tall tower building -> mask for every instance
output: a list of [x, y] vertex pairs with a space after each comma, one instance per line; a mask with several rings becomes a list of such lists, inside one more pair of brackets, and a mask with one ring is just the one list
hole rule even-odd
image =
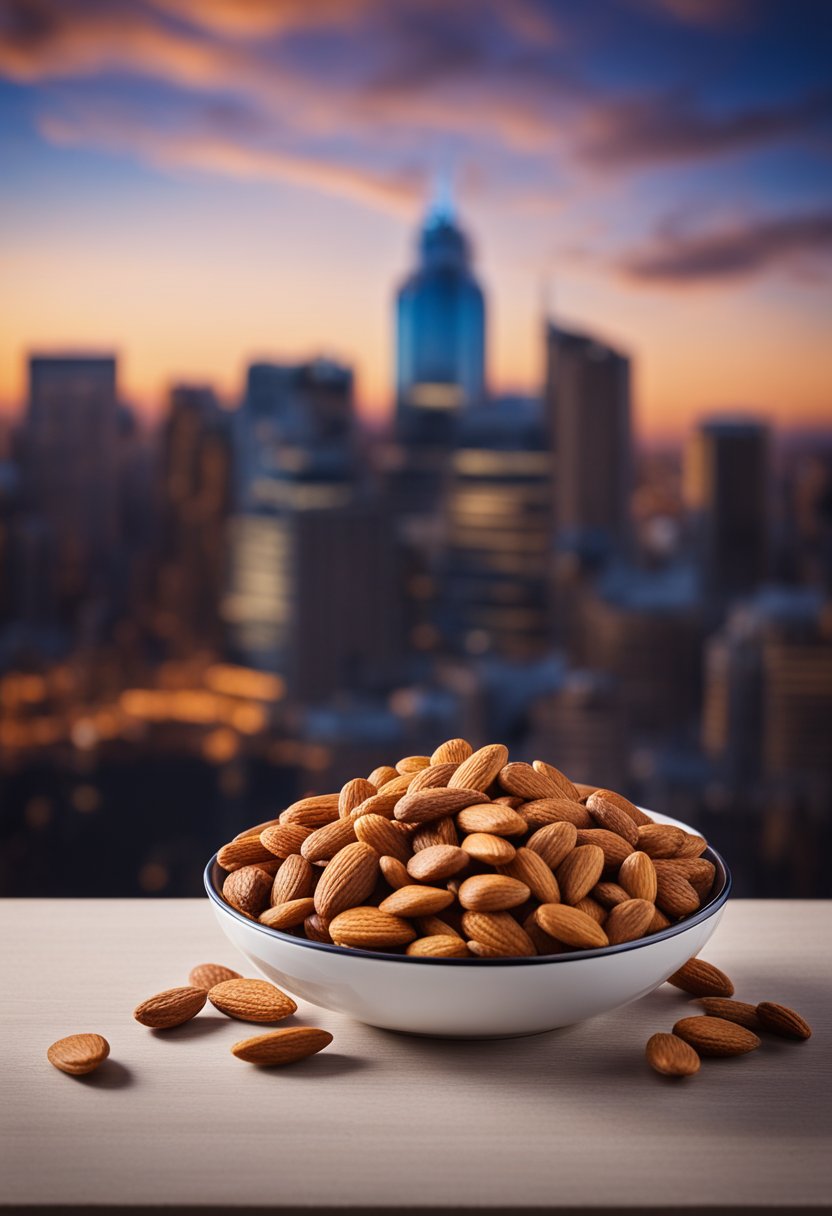
[[459, 411], [481, 403], [485, 394], [485, 306], [483, 293], [471, 270], [471, 253], [468, 240], [458, 223], [449, 197], [439, 197], [428, 211], [420, 235], [418, 264], [399, 289], [397, 300], [397, 437], [405, 443], [444, 443]]
[[755, 589], [767, 577], [768, 527], [769, 431], [762, 423], [742, 418], [718, 418], [702, 423], [694, 435], [687, 453], [685, 476], [686, 498], [691, 511], [705, 589], [719, 598], [741, 595]]
[[631, 484], [630, 366], [628, 357], [586, 334], [569, 332], [550, 322], [546, 330], [546, 400], [550, 438], [557, 458], [556, 499], [556, 524], [567, 547], [607, 552], [626, 548], [629, 534], [629, 503]]
[[51, 580], [56, 609], [70, 609], [98, 588], [106, 578], [118, 538], [118, 417], [116, 387], [116, 359], [111, 356], [35, 356], [29, 360], [29, 397], [24, 429], [24, 497], [27, 507], [45, 528], [51, 553]]

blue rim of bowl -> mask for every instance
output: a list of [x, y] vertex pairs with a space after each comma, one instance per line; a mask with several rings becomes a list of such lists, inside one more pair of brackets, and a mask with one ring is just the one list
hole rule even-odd
[[312, 941], [264, 925], [244, 915], [225, 902], [214, 883], [214, 873], [220, 869], [216, 854], [209, 860], [204, 872], [204, 885], [209, 898], [225, 914], [266, 935], [304, 950], [315, 950], [343, 956], [358, 957], [378, 961], [437, 966], [477, 966], [500, 967], [563, 963], [609, 956], [639, 949], [673, 937], [707, 920], [721, 909], [729, 897], [733, 884], [731, 872], [720, 854], [709, 846], [701, 856], [714, 863], [718, 878], [721, 871], [724, 876], [723, 884], [718, 894], [690, 917], [646, 937], [615, 945], [560, 954], [488, 959], [478, 958], [436, 958], [404, 955]]

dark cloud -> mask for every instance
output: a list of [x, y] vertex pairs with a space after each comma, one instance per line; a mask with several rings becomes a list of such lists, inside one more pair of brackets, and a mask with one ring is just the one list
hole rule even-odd
[[694, 235], [663, 235], [643, 249], [635, 250], [618, 261], [618, 268], [628, 279], [649, 284], [674, 284], [685, 285], [708, 281], [747, 278], [773, 268], [807, 266], [832, 255], [832, 208], [815, 213], [749, 222], [745, 225]]

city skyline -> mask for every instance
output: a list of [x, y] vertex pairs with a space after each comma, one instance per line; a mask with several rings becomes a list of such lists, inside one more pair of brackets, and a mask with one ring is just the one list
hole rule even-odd
[[355, 369], [357, 409], [373, 424], [391, 419], [394, 403], [393, 298], [413, 261], [415, 231], [437, 171], [455, 169], [462, 223], [473, 239], [475, 271], [486, 292], [489, 321], [488, 377], [492, 390], [538, 392], [543, 382], [545, 303], [566, 329], [588, 329], [630, 356], [634, 365], [633, 420], [639, 440], [681, 439], [703, 415], [742, 408], [781, 428], [829, 425], [830, 357], [824, 304], [831, 233], [827, 136], [832, 103], [825, 83], [823, 37], [808, 5], [684, 4], [642, 0], [597, 6], [591, 20], [559, 4], [490, 3], [473, 24], [465, 4], [449, 11], [401, 4], [391, 12], [372, 2], [322, 6], [312, 15], [294, 4], [112, 3], [106, 10], [77, 1], [13, 5], [0, 29], [0, 108], [4, 112], [1, 256], [6, 290], [0, 320], [6, 339], [0, 358], [0, 411], [16, 415], [23, 405], [26, 356], [33, 351], [115, 350], [123, 397], [146, 417], [160, 417], [171, 383], [211, 382], [227, 406], [242, 399], [245, 365], [259, 358], [291, 362], [326, 353]]

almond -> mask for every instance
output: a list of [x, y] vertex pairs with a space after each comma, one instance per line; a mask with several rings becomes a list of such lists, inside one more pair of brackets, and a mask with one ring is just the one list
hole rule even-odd
[[70, 1075], [86, 1075], [97, 1069], [110, 1054], [110, 1046], [106, 1039], [97, 1033], [76, 1033], [58, 1040], [48, 1048], [47, 1057], [50, 1063], [57, 1069]]
[[447, 787], [448, 782], [458, 766], [454, 763], [445, 763], [427, 766], [414, 775], [407, 792], [414, 793], [421, 789], [430, 788], [442, 788]]
[[271, 906], [310, 896], [314, 889], [315, 873], [311, 864], [305, 857], [295, 854], [285, 859], [275, 877], [271, 892]]
[[651, 934], [659, 932], [670, 927], [671, 922], [660, 909], [655, 908], [653, 918], [647, 932]]
[[432, 935], [416, 939], [406, 947], [406, 954], [410, 956], [423, 957], [456, 958], [469, 957], [470, 953], [465, 942], [457, 936], [443, 935]]
[[369, 814], [379, 815], [388, 819], [393, 820], [395, 809], [402, 796], [400, 792], [392, 793], [384, 793], [380, 792], [369, 797], [350, 812], [350, 817], [352, 821]]
[[562, 797], [562, 787], [526, 763], [513, 762], [505, 765], [496, 777], [499, 784], [508, 794], [518, 796], [528, 801]]
[[657, 873], [652, 860], [647, 854], [641, 851], [636, 851], [626, 857], [619, 868], [618, 879], [618, 884], [628, 893], [631, 898], [645, 900], [654, 903], [657, 895]]
[[141, 1003], [133, 1012], [133, 1017], [143, 1025], [156, 1029], [167, 1029], [180, 1025], [196, 1016], [204, 1006], [208, 995], [204, 989], [188, 986], [184, 986], [163, 991]]
[[453, 788], [433, 788], [423, 789], [411, 794], [406, 794], [395, 806], [395, 817], [399, 822], [421, 824], [452, 815], [470, 805], [486, 802], [488, 798], [479, 790], [457, 786]]
[[478, 912], [469, 910], [464, 912], [462, 918], [463, 931], [469, 939], [469, 946], [474, 953], [479, 953], [471, 943], [479, 943], [486, 951], [490, 951], [487, 957], [517, 957], [534, 956], [536, 952], [534, 944], [529, 936], [508, 912]]
[[575, 801], [579, 800], [580, 796], [577, 786], [573, 783], [557, 768], [541, 760], [534, 760], [532, 766], [536, 772], [546, 777], [558, 790], [558, 796]]
[[300, 897], [274, 905], [262, 912], [259, 918], [259, 922], [270, 928], [283, 931], [301, 924], [314, 912], [314, 901], [312, 897]]
[[587, 896], [577, 902], [574, 906], [577, 910], [581, 911], [590, 916], [600, 926], [605, 927], [608, 915], [608, 910], [590, 896]]
[[437, 935], [442, 936], [453, 936], [460, 938], [461, 934], [449, 923], [445, 919], [434, 916], [419, 917], [417, 923], [421, 933], [425, 936]]
[[654, 905], [649, 901], [637, 897], [617, 905], [611, 909], [603, 926], [612, 946], [641, 938], [647, 931], [654, 913]]
[[386, 882], [394, 889], [399, 889], [410, 884], [411, 880], [409, 873], [403, 862], [394, 856], [385, 855], [380, 858], [379, 863], [381, 872]]
[[217, 861], [221, 868], [230, 872], [251, 864], [273, 860], [273, 854], [262, 843], [258, 835], [253, 835], [236, 839], [223, 846], [217, 854]]
[[573, 823], [563, 821], [545, 825], [533, 833], [526, 842], [526, 847], [539, 854], [550, 868], [554, 871], [574, 848], [577, 841], [577, 831]]
[[586, 805], [587, 809], [598, 827], [606, 829], [622, 837], [635, 849], [638, 845], [638, 829], [631, 817], [618, 807], [604, 799], [596, 792], [588, 798]]
[[593, 821], [588, 811], [580, 803], [563, 798], [552, 797], [525, 802], [517, 809], [533, 830], [551, 823], [568, 822], [579, 828], [588, 828], [592, 826]]
[[413, 855], [407, 862], [406, 868], [410, 877], [417, 881], [434, 881], [450, 877], [458, 873], [468, 865], [470, 859], [468, 853], [458, 847], [450, 845], [435, 845], [422, 850]]
[[563, 944], [543, 931], [535, 919], [535, 913], [533, 910], [523, 922], [523, 929], [531, 939], [539, 956], [544, 956], [562, 953], [567, 949]]
[[188, 985], [206, 991], [217, 984], [226, 980], [242, 978], [240, 974], [227, 967], [215, 964], [202, 964], [192, 968], [188, 978]]
[[282, 1029], [239, 1041], [232, 1046], [231, 1051], [234, 1056], [244, 1061], [261, 1066], [279, 1066], [293, 1063], [317, 1053], [329, 1045], [334, 1037], [328, 1032], [319, 1028], [303, 1026]]
[[593, 949], [607, 946], [609, 941], [605, 932], [591, 917], [575, 908], [562, 904], [543, 904], [538, 907], [535, 914], [538, 925], [550, 936], [563, 943], [582, 949]]
[[407, 773], [401, 774], [397, 772], [396, 776], [387, 782], [380, 788], [379, 793], [382, 794], [403, 796], [408, 790], [415, 774], [411, 773]]
[[223, 1014], [238, 1020], [256, 1023], [265, 1023], [278, 1021], [295, 1013], [298, 1007], [292, 998], [268, 981], [256, 979], [239, 979], [222, 982], [211, 989], [207, 995], [212, 1005]]
[[606, 802], [610, 803], [629, 816], [637, 826], [654, 823], [651, 817], [622, 795], [614, 791], [606, 789], [593, 789], [589, 787], [581, 787], [587, 789], [586, 802], [589, 806], [589, 798], [595, 793]]
[[679, 918], [690, 915], [700, 907], [700, 900], [695, 890], [687, 880], [676, 874], [664, 874], [657, 874], [657, 887], [656, 904], [670, 917]]
[[304, 920], [304, 931], [305, 935], [308, 940], [326, 943], [330, 943], [332, 939], [329, 934], [328, 923], [315, 912]]
[[272, 854], [280, 858], [286, 858], [294, 854], [298, 853], [303, 842], [313, 829], [299, 824], [279, 824], [263, 831], [261, 835], [261, 841]]
[[340, 850], [356, 840], [356, 834], [353, 823], [350, 819], [338, 818], [323, 827], [313, 830], [301, 845], [300, 854], [312, 864], [331, 860]]
[[604, 869], [617, 872], [624, 860], [633, 850], [631, 845], [622, 837], [608, 829], [598, 828], [582, 829], [578, 828], [577, 841], [579, 846], [592, 844], [601, 848], [604, 854]]
[[512, 860], [516, 853], [515, 847], [505, 838], [480, 832], [475, 832], [465, 837], [460, 846], [470, 857], [489, 865], [497, 865], [504, 864]]
[[428, 916], [441, 911], [454, 902], [454, 893], [446, 889], [417, 884], [411, 884], [398, 889], [384, 899], [379, 905], [380, 911], [397, 916], [405, 917]]
[[339, 794], [338, 807], [339, 817], [343, 819], [349, 818], [354, 810], [369, 798], [373, 796], [378, 792], [377, 788], [371, 781], [360, 778], [354, 778], [343, 785]]
[[701, 1055], [719, 1057], [735, 1056], [746, 1053], [760, 1046], [760, 1039], [751, 1031], [735, 1023], [706, 1015], [682, 1018], [673, 1026], [673, 1033], [688, 1043]]
[[672, 858], [683, 845], [686, 833], [680, 828], [670, 825], [651, 823], [638, 827], [638, 849], [646, 853], [652, 858]]
[[599, 880], [604, 867], [604, 852], [596, 845], [580, 845], [571, 851], [557, 869], [556, 876], [562, 899], [565, 903], [573, 905], [589, 893]]
[[517, 836], [525, 834], [528, 830], [528, 823], [524, 816], [507, 806], [494, 803], [470, 806], [460, 811], [456, 817], [457, 826], [465, 833], [477, 833], [482, 832], [498, 836]]
[[431, 764], [430, 756], [412, 755], [400, 759], [395, 766], [398, 773], [403, 774], [407, 773], [412, 775], [427, 767]]
[[632, 898], [632, 894], [615, 882], [602, 881], [592, 889], [591, 894], [603, 907], [609, 909]]
[[549, 866], [539, 854], [527, 847], [520, 847], [511, 861], [499, 867], [499, 872], [526, 885], [535, 899], [542, 903], [560, 903], [560, 893], [557, 881]]
[[735, 1023], [755, 1032], [760, 1029], [760, 1021], [757, 1014], [756, 1006], [741, 1001], [718, 997], [704, 997], [699, 1001], [707, 1015], [721, 1018]]
[[509, 807], [511, 809], [517, 809], [525, 800], [519, 797], [505, 795], [492, 798], [492, 805], [500, 805]]
[[405, 864], [411, 855], [411, 849], [407, 837], [398, 826], [385, 817], [373, 814], [362, 816], [354, 821], [355, 834], [358, 839], [369, 845], [380, 855], [393, 856]]
[[411, 843], [414, 853], [442, 844], [455, 846], [459, 846], [459, 838], [453, 818], [445, 817], [426, 824], [416, 830], [411, 838]]
[[684, 859], [695, 859], [700, 857], [708, 847], [705, 839], [699, 836], [691, 834], [686, 834], [683, 843], [675, 855], [675, 859], [679, 860]]
[[389, 781], [393, 779], [398, 775], [396, 769], [391, 766], [379, 766], [370, 773], [367, 779], [377, 790]]
[[701, 1061], [693, 1047], [675, 1034], [657, 1033], [648, 1040], [645, 1051], [648, 1062], [655, 1071], [665, 1076], [680, 1077], [692, 1075], [699, 1071]]
[[[474, 752], [462, 762], [449, 781], [449, 787], [457, 789], [474, 789], [485, 790], [495, 779], [508, 760], [508, 750], [503, 744], [490, 744]], [[484, 797], [477, 801], [487, 801]]]
[[434, 751], [431, 757], [431, 765], [438, 765], [446, 763], [452, 763], [458, 765], [466, 760], [472, 755], [473, 751], [472, 745], [462, 738], [454, 738], [444, 742]]
[[657, 875], [666, 874], [677, 875], [685, 878], [694, 889], [701, 901], [709, 895], [712, 888], [715, 876], [715, 866], [705, 858], [676, 858], [666, 860], [657, 859], [654, 863]]
[[731, 997], [734, 992], [734, 985], [728, 976], [712, 964], [698, 958], [693, 957], [668, 978], [666, 982], [696, 997]]
[[372, 891], [379, 873], [379, 855], [365, 842], [358, 841], [345, 847], [328, 864], [319, 881], [314, 894], [315, 911], [329, 921], [340, 912], [361, 903]]
[[467, 878], [460, 886], [458, 894], [459, 902], [462, 907], [473, 911], [490, 912], [505, 911], [519, 906], [527, 901], [531, 893], [527, 885], [513, 878], [497, 874], [482, 874]]
[[271, 892], [272, 878], [256, 865], [250, 865], [234, 871], [227, 876], [223, 883], [223, 896], [227, 903], [246, 915], [255, 918], [268, 906]]
[[351, 907], [335, 916], [330, 923], [329, 930], [333, 941], [338, 945], [369, 949], [388, 949], [409, 944], [416, 936], [414, 929], [407, 921], [400, 917], [383, 911], [376, 906]]
[[283, 811], [279, 817], [279, 824], [297, 824], [314, 829], [325, 825], [338, 818], [340, 795], [335, 793], [308, 797], [295, 802]]
[[755, 1007], [762, 1028], [787, 1038], [801, 1040], [806, 1040], [811, 1037], [812, 1031], [810, 1026], [797, 1012], [790, 1008], [773, 1002], [762, 1002]]

